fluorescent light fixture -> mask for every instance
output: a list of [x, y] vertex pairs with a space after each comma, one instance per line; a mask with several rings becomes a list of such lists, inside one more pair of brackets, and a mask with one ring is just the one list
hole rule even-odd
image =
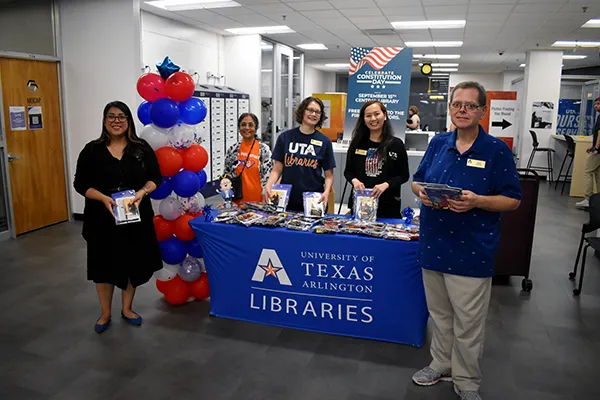
[[587, 55], [573, 55], [567, 54], [569, 55], [564, 55], [561, 57], [565, 60], [579, 60], [587, 58]]
[[413, 59], [425, 58], [424, 57], [424, 55], [422, 54], [413, 54]]
[[294, 60], [298, 60], [302, 57], [296, 56], [294, 56], [293, 58]]
[[526, 64], [524, 63], [522, 64], [520, 64], [519, 67], [522, 68], [526, 67]]
[[145, 1], [146, 4], [170, 11], [177, 11], [201, 9], [208, 9], [232, 7], [240, 7], [241, 5], [235, 1], [227, 0], [162, 0], [158, 1]]
[[261, 72], [267, 73], [272, 72], [274, 71], [271, 69], [261, 69]]
[[464, 20], [449, 20], [429, 21], [401, 21], [391, 22], [391, 24], [395, 29], [400, 30], [423, 29], [460, 29], [465, 27], [466, 21]]
[[591, 19], [585, 23], [581, 28], [600, 28], [600, 19]]
[[432, 73], [431, 76], [447, 77], [449, 76], [449, 73]]
[[292, 33], [296, 33], [287, 26], [266, 26], [264, 27], [257, 27], [235, 28], [226, 29], [224, 30], [230, 33], [239, 35], [254, 34], [275, 34]]
[[424, 58], [428, 58], [441, 60], [460, 59], [461, 56], [457, 54], [427, 54], [422, 57]]
[[310, 44], [301, 44], [296, 47], [298, 47], [305, 50], [325, 50], [329, 49], [324, 45], [319, 43], [312, 43]]
[[462, 47], [463, 43], [462, 41], [416, 41], [412, 42], [405, 42], [406, 47], [414, 47], [412, 48], [419, 47]]
[[[431, 63], [431, 66], [434, 67], [458, 67], [459, 65], [459, 63]], [[419, 66], [422, 66], [423, 64], [424, 63], [419, 63]]]
[[326, 67], [337, 68], [349, 68], [350, 66], [350, 64], [348, 63], [328, 63], [330, 64], [325, 64]]
[[435, 72], [457, 72], [458, 70], [458, 68], [433, 68], [432, 71]]
[[551, 45], [553, 46], [551, 47], [565, 47], [569, 48], [578, 47], [590, 47], [588, 48], [600, 47], [600, 42], [586, 41], [557, 41]]

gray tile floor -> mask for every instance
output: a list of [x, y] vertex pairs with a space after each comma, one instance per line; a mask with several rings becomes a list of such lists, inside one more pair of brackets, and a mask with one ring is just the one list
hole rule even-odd
[[[163, 303], [152, 283], [139, 290], [135, 308], [144, 318], [144, 327], [132, 328], [118, 319], [120, 296], [115, 297], [113, 326], [101, 336], [93, 332], [93, 325], [98, 315], [98, 306], [93, 285], [85, 280], [85, 244], [80, 235], [80, 223], [61, 224], [0, 245], [0, 400], [54, 399], [77, 400], [110, 399], [274, 399], [407, 399], [455, 399], [451, 384], [443, 383], [431, 388], [416, 387], [410, 380], [412, 373], [429, 362], [428, 346], [419, 349], [395, 344], [324, 335], [208, 317], [209, 302], [198, 302], [174, 309]], [[567, 278], [576, 250], [581, 225], [587, 218], [587, 213], [573, 208], [575, 200], [558, 194], [542, 184], [531, 273], [535, 289], [528, 295], [520, 292], [520, 277], [494, 286], [487, 328], [482, 393], [485, 399], [509, 400], [590, 400], [600, 398], [600, 387], [597, 383], [600, 345], [600, 262], [590, 254], [583, 293], [579, 299], [572, 296], [572, 284]]]

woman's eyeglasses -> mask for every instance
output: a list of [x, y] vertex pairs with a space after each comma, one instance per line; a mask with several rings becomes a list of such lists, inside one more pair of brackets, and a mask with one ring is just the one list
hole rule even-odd
[[124, 115], [115, 115], [109, 114], [106, 116], [106, 120], [109, 122], [116, 122], [114, 121], [122, 122], [126, 122], [128, 118]]
[[321, 111], [320, 110], [310, 109], [312, 108], [308, 108], [304, 111], [306, 111], [306, 113], [311, 114], [320, 115], [321, 113]]
[[249, 123], [243, 122], [240, 124], [240, 128], [255, 128], [255, 124], [251, 122]]

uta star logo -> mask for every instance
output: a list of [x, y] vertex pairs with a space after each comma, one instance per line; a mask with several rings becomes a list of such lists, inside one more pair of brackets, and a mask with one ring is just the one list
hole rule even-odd
[[263, 265], [259, 266], [265, 270], [265, 277], [270, 276], [277, 278], [277, 272], [283, 268], [278, 267], [274, 267], [272, 262], [269, 258], [269, 260], [266, 266]]

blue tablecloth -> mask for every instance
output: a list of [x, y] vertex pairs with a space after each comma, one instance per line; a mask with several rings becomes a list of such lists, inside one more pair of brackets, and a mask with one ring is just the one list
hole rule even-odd
[[276, 228], [251, 227], [205, 222], [203, 216], [189, 222], [201, 242], [211, 293], [211, 314], [215, 316], [305, 330], [401, 343], [421, 347], [423, 343], [428, 316], [421, 271], [416, 262], [418, 243], [397, 241], [343, 234], [319, 234]]

